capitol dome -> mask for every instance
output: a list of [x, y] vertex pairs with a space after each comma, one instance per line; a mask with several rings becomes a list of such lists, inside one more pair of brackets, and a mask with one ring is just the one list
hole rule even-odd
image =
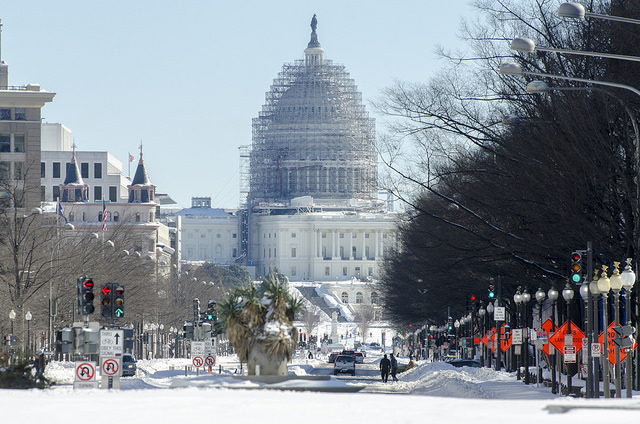
[[294, 197], [311, 196], [316, 204], [345, 204], [354, 198], [361, 202], [376, 199], [377, 165], [375, 146], [375, 120], [369, 117], [355, 83], [343, 66], [324, 59], [324, 51], [318, 42], [316, 30], [317, 21], [314, 15], [310, 42], [305, 50], [305, 59], [296, 61], [292, 64], [285, 64], [266, 95], [266, 102], [257, 118], [253, 118], [253, 130], [250, 157], [250, 202], [254, 205], [258, 203], [287, 203]]

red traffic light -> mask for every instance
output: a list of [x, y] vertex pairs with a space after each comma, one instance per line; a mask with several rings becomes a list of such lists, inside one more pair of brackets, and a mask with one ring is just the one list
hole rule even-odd
[[120, 286], [119, 286], [115, 288], [116, 295], [121, 296], [123, 295], [124, 291], [124, 287]]
[[109, 285], [105, 285], [102, 289], [101, 291], [103, 296], [108, 296], [111, 291]]
[[579, 252], [573, 252], [571, 256], [571, 260], [575, 262], [577, 262], [581, 260], [582, 256]]
[[86, 279], [83, 283], [84, 288], [88, 290], [92, 290], [94, 286], [94, 284], [93, 280], [89, 279]]
[[476, 297], [472, 295], [470, 299], [471, 301], [475, 301], [476, 299]]

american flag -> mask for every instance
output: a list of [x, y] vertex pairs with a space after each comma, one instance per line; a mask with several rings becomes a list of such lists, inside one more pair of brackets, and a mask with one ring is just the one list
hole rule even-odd
[[129, 162], [133, 162], [135, 160], [134, 156], [129, 153]]
[[103, 203], [102, 222], [102, 232], [106, 232], [107, 230], [107, 216], [106, 205], [104, 200], [103, 198]]

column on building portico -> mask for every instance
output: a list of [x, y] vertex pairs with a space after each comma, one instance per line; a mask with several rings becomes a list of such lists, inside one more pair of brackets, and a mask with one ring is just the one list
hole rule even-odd
[[353, 249], [353, 231], [349, 231], [348, 236], [349, 240], [348, 251], [348, 256], [349, 260], [353, 260], [356, 258], [354, 258], [352, 253]]
[[321, 245], [322, 241], [321, 232], [320, 230], [316, 230], [315, 234], [316, 240], [316, 257], [319, 258], [322, 256], [322, 247]]
[[363, 260], [367, 258], [365, 256], [366, 252], [366, 239], [365, 235], [366, 233], [366, 229], [365, 229], [362, 234], [362, 241], [361, 246], [362, 244], [361, 256]]
[[339, 232], [336, 228], [333, 231], [333, 247], [332, 258], [335, 259], [339, 259], [338, 255], [339, 253], [338, 244], [339, 246]]
[[374, 256], [374, 260], [377, 260], [379, 256], [379, 247], [381, 238], [380, 235], [381, 231], [380, 230], [376, 230], [375, 233], [375, 241]]

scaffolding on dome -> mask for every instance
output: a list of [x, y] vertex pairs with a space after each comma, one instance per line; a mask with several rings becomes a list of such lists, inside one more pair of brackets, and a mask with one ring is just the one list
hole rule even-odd
[[295, 197], [312, 196], [315, 202], [344, 203], [352, 199], [359, 201], [375, 201], [377, 194], [377, 164], [375, 146], [375, 122], [369, 115], [362, 103], [362, 96], [352, 78], [343, 66], [321, 58], [321, 49], [319, 61], [299, 60], [291, 64], [285, 64], [266, 95], [266, 102], [257, 118], [253, 118], [250, 160], [250, 207], [262, 203], [286, 203]]

